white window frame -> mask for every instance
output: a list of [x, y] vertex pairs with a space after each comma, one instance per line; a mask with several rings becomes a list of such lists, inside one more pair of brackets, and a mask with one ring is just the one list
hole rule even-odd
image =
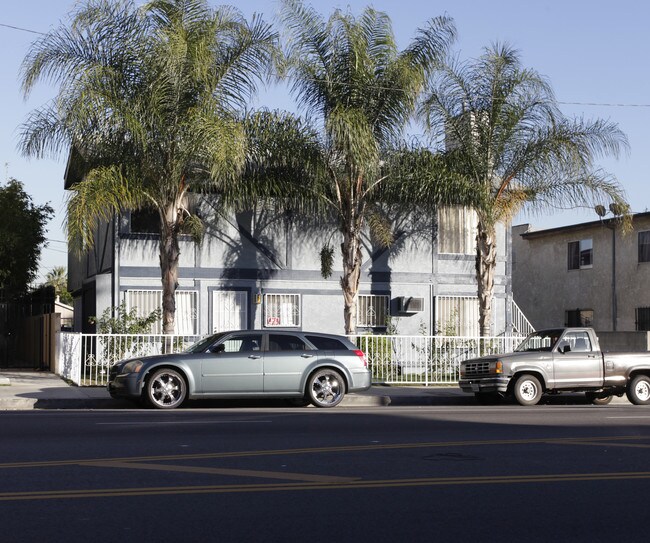
[[387, 327], [387, 320], [390, 316], [390, 296], [386, 295], [371, 295], [359, 294], [357, 300], [357, 327], [370, 328]]
[[272, 294], [268, 293], [264, 295], [264, 326], [269, 328], [282, 327], [301, 327], [301, 295], [288, 293], [278, 294]]
[[[175, 335], [198, 335], [198, 291], [192, 290], [177, 290], [175, 294], [176, 300], [175, 327]], [[126, 305], [129, 312], [135, 306], [138, 317], [147, 317], [153, 310], [160, 309], [162, 312], [162, 289], [126, 289], [125, 294]], [[162, 334], [162, 319], [152, 326], [151, 334]], [[150, 298], [146, 304], [141, 304], [135, 303], [134, 297], [146, 297]]]

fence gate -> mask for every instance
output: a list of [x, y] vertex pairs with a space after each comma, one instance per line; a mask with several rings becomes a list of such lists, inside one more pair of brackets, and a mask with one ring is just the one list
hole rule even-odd
[[43, 370], [54, 370], [57, 353], [56, 345], [57, 341], [57, 335], [60, 331], [60, 315], [53, 313], [28, 317], [21, 317], [21, 307], [13, 304], [0, 304], [0, 367]]

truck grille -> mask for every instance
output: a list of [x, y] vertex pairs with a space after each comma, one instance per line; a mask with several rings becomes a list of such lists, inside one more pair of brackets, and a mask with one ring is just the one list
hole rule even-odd
[[486, 361], [481, 361], [477, 362], [467, 362], [465, 365], [465, 377], [471, 377], [487, 375], [489, 374], [490, 362]]

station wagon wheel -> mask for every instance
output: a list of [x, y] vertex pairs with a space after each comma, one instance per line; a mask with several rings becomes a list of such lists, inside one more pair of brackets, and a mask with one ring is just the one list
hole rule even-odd
[[146, 399], [153, 407], [161, 409], [171, 409], [179, 407], [185, 401], [187, 394], [187, 386], [184, 378], [179, 372], [165, 367], [154, 372], [147, 381], [145, 387], [145, 391]]
[[543, 390], [539, 379], [532, 375], [526, 374], [518, 378], [514, 386], [514, 394], [517, 401], [520, 405], [525, 406], [536, 405], [540, 400], [543, 394]]
[[650, 404], [650, 377], [643, 375], [638, 375], [632, 379], [626, 390], [626, 394], [630, 402], [636, 405], [646, 405]]
[[317, 407], [327, 408], [336, 406], [342, 401], [345, 394], [345, 383], [340, 373], [332, 369], [322, 369], [311, 375], [308, 381], [307, 388], [307, 396], [312, 404]]

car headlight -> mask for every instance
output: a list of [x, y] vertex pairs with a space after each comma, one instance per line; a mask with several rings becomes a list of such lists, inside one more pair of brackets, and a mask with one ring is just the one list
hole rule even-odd
[[140, 360], [133, 360], [128, 362], [122, 366], [120, 373], [124, 374], [129, 373], [138, 373], [141, 369], [144, 363]]

